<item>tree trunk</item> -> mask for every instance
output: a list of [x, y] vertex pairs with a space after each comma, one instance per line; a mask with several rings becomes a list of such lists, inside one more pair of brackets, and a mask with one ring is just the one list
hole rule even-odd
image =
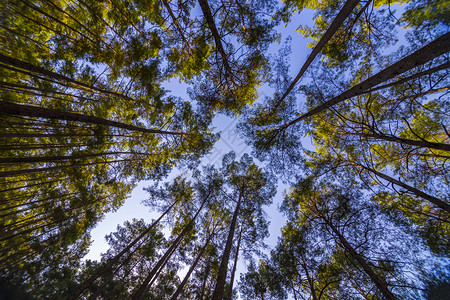
[[293, 291], [294, 300], [298, 300], [296, 291], [295, 290], [294, 284], [290, 278], [289, 281], [291, 283], [292, 293]]
[[68, 300], [72, 300], [77, 298], [90, 286], [101, 276], [107, 272], [125, 253], [129, 252], [131, 248], [149, 233], [160, 221], [173, 207], [178, 201], [176, 201], [171, 205], [169, 206], [159, 218], [155, 221], [143, 232], [135, 239], [129, 244], [119, 253], [115, 256], [106, 262], [107, 263], [94, 274], [86, 280], [79, 286], [77, 290], [68, 297]]
[[167, 0], [162, 0], [163, 5], [165, 6], [168, 12], [171, 17], [174, 24], [177, 29], [178, 33], [181, 37], [186, 47], [188, 48], [189, 52], [191, 52], [191, 49], [189, 44], [184, 35], [183, 31], [179, 25], [178, 21], [173, 12]]
[[[61, 180], [51, 180], [53, 181], [39, 182], [34, 184], [30, 184], [23, 186], [11, 188], [0, 190], [0, 194], [1, 193], [7, 192], [24, 188], [30, 188], [34, 186], [38, 186], [58, 182]], [[1, 208], [0, 211], [2, 210]]]
[[212, 238], [212, 234], [205, 243], [198, 254], [194, 262], [188, 271], [180, 285], [178, 287], [174, 294], [172, 295], [171, 300], [177, 300], [179, 295], [187, 282], [190, 276], [194, 270], [200, 259], [202, 257], [205, 250], [209, 243], [211, 238]]
[[279, 132], [284, 130], [294, 124], [307, 118], [323, 111], [335, 105], [348, 99], [368, 92], [372, 88], [378, 85], [418, 66], [426, 63], [437, 57], [450, 51], [450, 32], [443, 35], [422, 48], [418, 50], [394, 64], [381, 71], [330, 100], [312, 109], [306, 113], [279, 128]]
[[355, 133], [358, 135], [364, 137], [382, 140], [404, 144], [414, 146], [434, 149], [446, 151], [450, 151], [450, 144], [431, 142], [424, 140], [413, 140], [402, 138], [395, 136], [391, 136], [383, 134], [375, 133], [371, 134], [359, 133]]
[[205, 276], [202, 284], [202, 290], [201, 288], [200, 298], [198, 299], [203, 300], [204, 300], [205, 291], [206, 287], [206, 283], [209, 275], [210, 267], [211, 266], [207, 265], [207, 268], [205, 272]]
[[68, 83], [80, 88], [94, 92], [122, 98], [127, 100], [134, 101], [136, 100], [122, 94], [101, 89], [96, 88], [75, 80], [63, 75], [47, 70], [43, 68], [17, 59], [0, 53], [0, 62], [6, 65], [12, 66], [16, 68], [28, 71], [32, 73], [40, 74], [49, 78]]
[[198, 0], [199, 3], [209, 28], [214, 38], [215, 43], [218, 50], [222, 58], [222, 60], [224, 64], [226, 72], [231, 76], [232, 72], [228, 62], [227, 56], [224, 50], [220, 36], [216, 26], [208, 3], [207, 0]]
[[385, 282], [372, 270], [368, 264], [357, 252], [331, 222], [327, 217], [321, 216], [321, 217], [336, 235], [344, 247], [363, 269], [365, 272], [375, 284], [382, 293], [387, 300], [392, 300], [397, 298], [391, 293], [387, 287]]
[[379, 172], [371, 168], [369, 168], [360, 164], [354, 164], [392, 183], [404, 188], [410, 192], [420, 197], [429, 201], [437, 206], [442, 209], [450, 213], [450, 205], [443, 201], [435, 197], [421, 191], [396, 179], [385, 174]]
[[143, 283], [135, 293], [132, 298], [134, 300], [142, 300], [145, 296], [146, 293], [150, 287], [150, 282], [156, 274], [165, 264], [167, 260], [176, 249], [178, 245], [191, 226], [194, 222], [196, 218], [199, 214], [203, 207], [209, 197], [210, 192], [205, 198], [194, 216], [190, 221], [184, 228], [174, 241], [171, 246], [164, 255], [153, 268], [145, 279]]
[[[22, 206], [26, 206], [46, 201], [52, 202], [53, 201], [62, 199], [66, 197], [71, 196], [78, 194], [79, 194], [79, 192], [75, 192], [73, 193], [69, 193], [65, 194], [55, 197], [50, 197], [34, 201], [28, 202], [23, 201], [16, 205], [5, 208], [0, 209], [0, 211], [8, 210], [9, 209], [16, 208]], [[27, 198], [28, 201], [30, 197], [25, 197], [23, 198]], [[8, 202], [5, 202], [1, 204], [3, 205], [7, 203]], [[36, 195], [32, 195], [33, 197]]]
[[311, 294], [313, 298], [313, 300], [318, 300], [318, 298], [315, 290], [314, 283], [314, 282], [311, 277], [309, 273], [308, 267], [307, 267], [305, 259], [303, 254], [301, 255], [302, 263], [303, 264], [301, 264], [305, 272], [309, 286], [310, 286]]
[[[291, 84], [282, 96], [277, 102], [272, 111], [273, 113], [277, 107], [281, 104], [297, 83], [303, 75], [315, 58], [326, 44], [334, 35], [342, 24], [350, 14], [360, 1], [358, 0], [347, 0], [346, 2], [325, 33], [314, 48], [299, 72]], [[370, 1], [367, 2], [370, 3]]]
[[1, 101], [0, 102], [0, 114], [13, 115], [19, 115], [24, 116], [61, 120], [70, 121], [74, 121], [107, 126], [119, 128], [146, 133], [166, 134], [173, 135], [182, 135], [185, 133], [179, 132], [175, 132], [144, 128], [119, 122], [109, 120], [97, 117], [76, 113], [62, 111], [48, 108], [38, 107]]
[[44, 172], [56, 170], [60, 170], [74, 168], [89, 166], [114, 163], [128, 161], [133, 161], [131, 160], [115, 160], [117, 161], [96, 162], [83, 164], [69, 165], [61, 166], [57, 166], [42, 168], [34, 169], [30, 169], [14, 170], [10, 171], [0, 172], [0, 178], [5, 177], [11, 177], [23, 174], [27, 174], [40, 172]]
[[[59, 24], [78, 34], [84, 38], [84, 39], [88, 40], [95, 45], [95, 41], [94, 41], [90, 38], [81, 32], [77, 30], [69, 25], [63, 22], [59, 19], [45, 12], [35, 5], [27, 1], [22, 0], [18, 0], [30, 8], [36, 11], [50, 19]], [[107, 43], [106, 46], [107, 46], [113, 50]]]
[[0, 164], [8, 164], [27, 163], [50, 162], [64, 160], [80, 159], [83, 158], [96, 157], [106, 155], [130, 154], [134, 154], [131, 152], [106, 152], [102, 153], [80, 154], [65, 156], [60, 156], [38, 157], [0, 157]]
[[232, 300], [232, 295], [234, 282], [235, 274], [237, 266], [239, 252], [242, 235], [243, 228], [241, 228], [239, 235], [236, 251], [234, 259], [233, 270], [232, 268], [230, 283], [229, 287], [228, 300]]
[[82, 0], [78, 0], [79, 3], [76, 3], [81, 10], [82, 9], [80, 3], [86, 7], [90, 13], [92, 15], [96, 17], [97, 19], [102, 21], [109, 29], [115, 33], [117, 37], [118, 37], [125, 43], [129, 44], [116, 30], [114, 26], [111, 26], [108, 22], [104, 20], [102, 16], [98, 15], [95, 10], [90, 7], [87, 3]]
[[227, 270], [230, 255], [234, 234], [235, 229], [242, 199], [242, 192], [241, 190], [239, 197], [232, 219], [226, 244], [222, 257], [221, 265], [220, 266], [217, 279], [215, 288], [213, 293], [212, 300], [222, 300], [224, 292], [224, 288], [226, 280]]
[[441, 70], [447, 69], [450, 68], [450, 62], [449, 62], [442, 64], [435, 67], [422, 72], [417, 73], [412, 75], [398, 80], [391, 83], [379, 86], [376, 87], [366, 92], [371, 93], [375, 91], [404, 83], [423, 76], [437, 72]]

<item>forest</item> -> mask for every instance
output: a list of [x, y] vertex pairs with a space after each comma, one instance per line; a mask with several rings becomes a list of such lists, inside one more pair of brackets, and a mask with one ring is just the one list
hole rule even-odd
[[[312, 299], [447, 299], [450, 294], [450, 169], [450, 76], [450, 0], [441, 0], [57, 0], [0, 0], [0, 299], [201, 299], [225, 300]], [[91, 233], [108, 213], [119, 211], [137, 185], [147, 181], [143, 203], [158, 218], [133, 218], [112, 229], [106, 237], [108, 250], [98, 260], [85, 258], [92, 243]], [[237, 121], [237, 133], [249, 147], [245, 153], [228, 152], [217, 166], [203, 161], [223, 135], [213, 124], [222, 115]], [[271, 208], [276, 206], [285, 219], [280, 231], [270, 232]], [[303, 53], [293, 52], [295, 40], [309, 41]], [[171, 81], [187, 91], [185, 97], [168, 87]], [[270, 235], [278, 239], [274, 247], [267, 246], [266, 239]], [[292, 57], [302, 57], [301, 64], [292, 64]], [[274, 202], [276, 193], [283, 193], [279, 203]], [[296, 28], [286, 39], [286, 28]]]

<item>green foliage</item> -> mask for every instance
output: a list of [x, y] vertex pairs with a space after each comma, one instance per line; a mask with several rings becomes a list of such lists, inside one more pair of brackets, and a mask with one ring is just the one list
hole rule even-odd
[[[281, 36], [276, 30], [298, 20], [299, 13], [313, 13], [313, 23], [296, 29], [302, 37], [311, 39], [310, 48], [316, 48], [344, 6], [344, 1], [285, 0], [280, 5], [276, 1], [196, 0], [178, 1], [9, 0], [0, 2], [0, 293], [42, 299], [83, 298], [122, 299], [165, 299], [177, 294], [180, 299], [236, 298], [234, 261], [249, 260], [248, 272], [241, 275], [239, 290], [245, 299], [298, 297], [317, 299], [377, 299], [397, 297], [412, 299], [419, 288], [431, 299], [449, 284], [428, 274], [434, 262], [445, 261], [449, 252], [449, 149], [448, 55], [435, 56], [443, 49], [411, 55], [449, 30], [448, 0], [361, 1], [325, 43], [302, 76], [303, 85], [297, 87], [290, 75], [291, 37], [282, 45], [278, 55], [270, 55]], [[106, 213], [119, 209], [139, 181], [155, 180], [145, 204], [164, 215], [153, 223], [132, 219], [105, 238], [110, 247], [100, 261], [82, 261], [90, 245], [90, 232]], [[257, 165], [247, 153], [238, 160], [233, 152], [224, 156], [221, 168], [208, 166], [194, 170], [219, 137], [210, 125], [217, 113], [243, 117], [238, 128], [254, 149], [254, 156], [266, 162]], [[276, 176], [291, 185], [280, 207], [287, 219], [278, 243], [268, 256], [263, 256], [269, 224], [264, 207], [271, 204], [276, 190]], [[172, 79], [188, 90], [189, 99], [180, 99], [165, 88]], [[192, 172], [192, 179], [181, 176], [162, 182], [174, 167]], [[262, 88], [273, 88], [273, 95], [258, 100]], [[398, 61], [396, 72], [386, 72]], [[365, 90], [354, 91], [367, 81]], [[183, 279], [181, 270], [190, 270]], [[255, 256], [265, 257], [255, 264]]]

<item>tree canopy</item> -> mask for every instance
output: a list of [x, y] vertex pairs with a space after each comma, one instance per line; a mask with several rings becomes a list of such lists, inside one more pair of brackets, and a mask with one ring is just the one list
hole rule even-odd
[[[32, 299], [302, 299], [436, 299], [449, 286], [450, 220], [450, 179], [448, 169], [450, 154], [450, 108], [449, 89], [450, 17], [448, 0], [325, 0], [321, 1], [303, 0], [200, 0], [196, 1], [144, 0], [7, 0], [0, 3], [0, 297]], [[107, 214], [118, 210], [140, 182], [145, 182], [148, 198], [142, 202], [157, 218], [127, 220], [106, 237], [108, 249], [99, 260], [85, 260], [91, 244], [91, 232]], [[214, 127], [221, 114], [238, 121], [238, 133], [252, 149], [243, 154], [225, 153], [220, 166], [206, 164], [204, 158], [217, 146], [224, 124]], [[271, 211], [276, 205], [286, 220], [280, 232], [269, 232]], [[300, 65], [291, 65], [298, 40], [309, 41]], [[282, 197], [276, 197], [279, 180], [289, 186]], [[273, 248], [265, 243], [270, 233], [279, 239]], [[287, 30], [297, 25], [296, 34]], [[186, 89], [186, 98], [178, 92]], [[180, 89], [168, 89], [174, 84]]]

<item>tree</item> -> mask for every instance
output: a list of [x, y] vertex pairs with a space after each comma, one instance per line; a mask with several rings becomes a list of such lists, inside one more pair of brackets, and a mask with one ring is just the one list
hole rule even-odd
[[[82, 295], [93, 299], [110, 297], [127, 298], [131, 297], [130, 291], [138, 284], [143, 282], [145, 278], [145, 273], [148, 269], [148, 265], [154, 263], [161, 258], [161, 250], [166, 246], [167, 242], [161, 232], [161, 226], [154, 227], [149, 231], [145, 229], [149, 226], [142, 220], [138, 220], [134, 219], [130, 222], [125, 222], [123, 227], [118, 225], [117, 231], [106, 236], [110, 249], [102, 255], [102, 261], [105, 262], [115, 257], [120, 253], [122, 249], [145, 230], [147, 233], [138, 246], [119, 259], [118, 266], [107, 273], [103, 273], [95, 284], [90, 285]], [[171, 264], [167, 270], [161, 274], [161, 284], [156, 288], [151, 290], [147, 295], [147, 299], [157, 299], [161, 297], [167, 297], [174, 289], [179, 282], [176, 272], [176, 266]], [[92, 261], [86, 261], [85, 265], [80, 273], [77, 277], [82, 281], [91, 276], [102, 266], [102, 262]]]
[[[174, 1], [17, 0], [0, 2], [0, 282], [15, 297], [30, 295], [37, 298], [233, 299], [237, 292], [235, 281], [241, 260], [249, 261], [247, 274], [241, 274], [239, 288], [246, 298], [372, 299], [416, 296], [419, 289], [425, 297], [446, 284], [433, 279], [440, 269], [439, 262], [449, 254], [449, 134], [448, 76], [449, 20], [445, 0], [411, 1], [395, 13], [395, 8], [406, 1], [367, 0], [275, 1], [198, 0]], [[118, 209], [141, 180], [154, 180], [146, 205], [161, 215], [147, 224], [142, 220], [128, 221], [107, 237], [110, 248], [100, 261], [81, 261], [90, 245], [90, 232], [106, 213]], [[247, 153], [239, 161], [232, 152], [224, 157], [221, 168], [207, 166], [194, 170], [219, 136], [210, 125], [218, 112], [236, 118], [244, 114], [239, 128], [254, 147], [254, 155], [267, 163], [256, 164]], [[311, 38], [311, 52], [293, 78], [289, 77], [290, 37], [275, 57], [271, 53], [282, 35], [280, 29], [297, 21], [297, 13], [308, 10], [313, 14], [313, 26], [301, 26], [296, 30], [305, 38]], [[275, 193], [275, 176], [292, 185], [281, 207], [287, 218], [277, 246], [267, 255], [264, 240], [268, 235], [268, 220], [263, 206], [270, 204]], [[176, 80], [188, 91], [189, 99], [180, 99], [167, 90]], [[183, 172], [192, 171], [192, 178], [169, 176], [174, 166]], [[257, 101], [261, 87], [273, 89], [273, 94]]]
[[[89, 232], [104, 214], [120, 207], [137, 181], [162, 178], [179, 161], [192, 164], [210, 148], [216, 137], [209, 134], [209, 121], [194, 113], [189, 103], [167, 95], [160, 85], [166, 78], [159, 66], [162, 56], [159, 51], [167, 46], [164, 31], [156, 30], [154, 26], [163, 26], [161, 12], [157, 3], [134, 1], [125, 4], [112, 0], [103, 5], [90, 1], [79, 1], [71, 4], [59, 1], [43, 1], [38, 4], [26, 0], [1, 3], [1, 30], [3, 52], [0, 56], [2, 72], [0, 90], [2, 110], [0, 138], [2, 142], [0, 172], [2, 179], [1, 227], [1, 261], [6, 266], [4, 275], [8, 277], [28, 273], [38, 276], [31, 269], [33, 264], [41, 265], [43, 248], [54, 252], [65, 249]], [[177, 134], [159, 135], [164, 132]]]
[[[394, 299], [401, 295], [407, 295], [419, 287], [411, 283], [408, 278], [402, 276], [402, 269], [409, 265], [421, 265], [414, 261], [418, 259], [413, 252], [414, 237], [408, 237], [407, 233], [400, 227], [396, 226], [380, 214], [378, 208], [368, 201], [355, 189], [351, 187], [351, 182], [339, 186], [335, 183], [317, 178], [307, 178], [297, 184], [290, 194], [286, 196], [282, 209], [286, 212], [289, 222], [285, 231], [285, 238], [295, 239], [281, 245], [292, 245], [288, 249], [297, 248], [294, 256], [302, 267], [308, 281], [309, 292], [318, 298], [325, 294], [326, 289], [339, 287], [339, 293], [357, 293], [378, 295], [382, 297]], [[325, 278], [328, 282], [316, 282], [313, 278], [321, 278], [319, 274], [331, 266], [332, 260], [337, 260], [339, 269], [334, 272], [338, 279]], [[314, 259], [307, 264], [305, 258], [305, 251], [310, 251]], [[406, 249], [396, 244], [400, 238], [404, 244], [410, 245]], [[393, 231], [397, 232], [396, 237], [397, 241], [393, 240], [391, 235]], [[409, 269], [411, 273], [418, 275], [420, 270]], [[354, 286], [349, 278], [354, 278]], [[396, 252], [396, 258], [391, 257]], [[308, 264], [313, 267], [309, 269]], [[347, 279], [345, 273], [349, 274]]]
[[[244, 155], [238, 163], [234, 161], [235, 153], [230, 153], [224, 157], [222, 164], [222, 171], [225, 177], [225, 181], [229, 188], [229, 193], [226, 194], [226, 198], [236, 203], [232, 208], [232, 217], [224, 250], [223, 249], [222, 257], [215, 288], [212, 299], [223, 299], [224, 291], [232, 245], [235, 238], [236, 227], [240, 223], [242, 227], [254, 225], [257, 216], [261, 214], [262, 205], [268, 205], [275, 192], [275, 187], [274, 183], [269, 176], [256, 166], [248, 155]], [[264, 227], [257, 229], [261, 240], [265, 235]], [[267, 226], [263, 222], [260, 226]], [[235, 252], [238, 253], [239, 249]]]
[[277, 292], [277, 280], [283, 280], [279, 277], [276, 277], [275, 272], [272, 266], [269, 265], [262, 259], [256, 267], [252, 261], [249, 265], [246, 273], [241, 275], [240, 287], [241, 293], [244, 299], [284, 299], [284, 295]]

